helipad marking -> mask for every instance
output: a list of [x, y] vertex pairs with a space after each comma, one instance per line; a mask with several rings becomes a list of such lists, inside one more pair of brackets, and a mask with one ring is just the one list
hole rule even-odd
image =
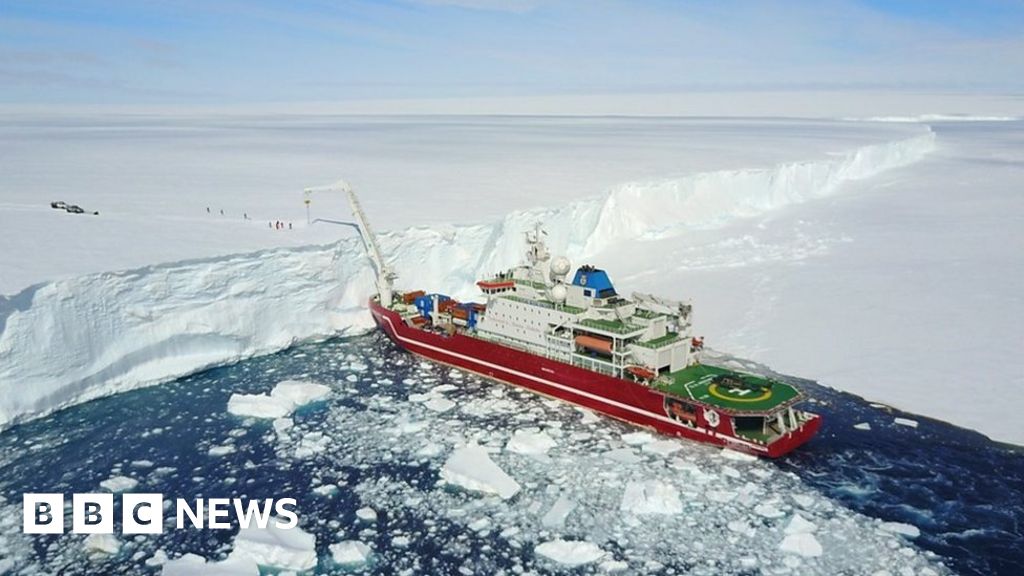
[[712, 395], [720, 399], [733, 402], [742, 402], [746, 403], [763, 401], [771, 397], [772, 393], [771, 389], [765, 389], [763, 393], [759, 396], [751, 398], [740, 398], [738, 397], [725, 395], [719, 392], [717, 384], [711, 384], [708, 388], [708, 392]]

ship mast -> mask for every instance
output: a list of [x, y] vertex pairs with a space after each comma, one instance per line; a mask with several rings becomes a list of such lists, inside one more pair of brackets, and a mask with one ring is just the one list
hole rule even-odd
[[368, 255], [375, 269], [377, 275], [376, 282], [381, 305], [387, 307], [391, 306], [393, 295], [393, 281], [397, 276], [386, 263], [371, 227], [358, 199], [352, 187], [345, 180], [341, 180], [335, 184], [321, 187], [306, 188], [305, 193], [307, 200], [315, 192], [343, 192], [347, 195], [351, 211], [356, 220], [358, 232]]

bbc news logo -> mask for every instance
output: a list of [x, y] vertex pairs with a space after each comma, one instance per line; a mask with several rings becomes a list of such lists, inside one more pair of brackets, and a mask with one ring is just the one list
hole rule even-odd
[[[193, 502], [179, 498], [175, 500], [175, 525], [178, 530], [188, 527], [200, 529], [232, 529], [230, 519], [233, 513], [240, 527], [248, 529], [253, 523], [259, 528], [266, 528], [272, 519], [276, 528], [289, 529], [297, 525], [296, 500], [292, 498], [255, 500], [221, 498], [197, 499]], [[164, 530], [165, 497], [158, 493], [125, 493], [120, 496], [122, 506], [121, 527], [123, 534], [161, 534]], [[114, 494], [107, 493], [72, 494], [71, 505], [71, 532], [81, 534], [112, 534], [114, 530], [115, 507]], [[23, 532], [27, 534], [63, 534], [65, 530], [65, 496], [60, 493], [23, 493]]]

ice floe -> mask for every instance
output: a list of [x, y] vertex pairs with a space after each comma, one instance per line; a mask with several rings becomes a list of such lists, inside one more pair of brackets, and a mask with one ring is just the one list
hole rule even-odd
[[168, 560], [162, 564], [162, 576], [259, 576], [260, 571], [256, 562], [250, 559], [230, 557], [222, 561], [209, 561], [202, 557], [195, 554], [186, 554], [176, 559]]
[[259, 418], [282, 419], [290, 414], [298, 407], [314, 402], [322, 400], [329, 395], [330, 389], [325, 385], [308, 382], [286, 380], [277, 384], [269, 394], [232, 394], [228, 402], [228, 412], [238, 416]]
[[315, 547], [315, 537], [298, 527], [288, 528], [278, 528], [278, 523], [284, 521], [273, 516], [263, 529], [255, 525], [240, 529], [234, 541], [234, 548], [228, 558], [235, 560], [250, 561], [260, 566], [288, 570], [307, 570], [316, 566], [317, 562]]
[[809, 558], [814, 557], [820, 557], [823, 553], [823, 549], [820, 543], [814, 535], [810, 533], [795, 533], [793, 534], [787, 534], [782, 541], [779, 547], [781, 551]]
[[557, 446], [557, 442], [546, 433], [535, 429], [532, 430], [522, 429], [514, 432], [512, 436], [506, 445], [506, 450], [517, 453], [530, 455], [545, 454], [551, 449]]
[[335, 563], [345, 566], [357, 566], [365, 564], [368, 560], [371, 554], [371, 550], [369, 546], [360, 541], [354, 540], [346, 540], [329, 546], [329, 551]]
[[83, 545], [87, 553], [91, 555], [95, 554], [100, 555], [116, 555], [121, 548], [121, 543], [115, 535], [111, 534], [89, 534], [84, 540]]
[[605, 552], [594, 543], [585, 541], [569, 541], [559, 539], [538, 544], [534, 549], [536, 554], [561, 565], [570, 566], [579, 566], [596, 562], [605, 557]]
[[899, 522], [883, 522], [880, 526], [882, 530], [892, 533], [898, 534], [912, 538], [917, 538], [920, 534], [920, 529], [913, 525]]
[[359, 520], [366, 522], [376, 522], [378, 518], [378, 513], [372, 508], [368, 507], [364, 507], [356, 510], [356, 515]]
[[637, 514], [678, 514], [682, 512], [682, 506], [677, 489], [669, 484], [655, 480], [629, 482], [626, 486], [619, 506], [622, 511]]
[[130, 491], [138, 485], [138, 480], [124, 476], [114, 476], [100, 482], [100, 486], [106, 490], [116, 493]]
[[445, 482], [469, 490], [497, 495], [506, 500], [511, 498], [519, 492], [521, 486], [493, 462], [488, 454], [482, 447], [475, 445], [467, 445], [455, 449], [445, 463], [441, 470], [440, 475]]

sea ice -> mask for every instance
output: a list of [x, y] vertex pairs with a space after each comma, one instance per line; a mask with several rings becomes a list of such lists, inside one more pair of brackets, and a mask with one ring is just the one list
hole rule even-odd
[[579, 566], [599, 561], [605, 557], [605, 552], [594, 543], [586, 541], [568, 541], [559, 539], [538, 544], [534, 549], [536, 554], [559, 564], [570, 566]]
[[356, 516], [361, 520], [365, 522], [376, 522], [378, 515], [376, 511], [372, 508], [368, 507], [364, 507], [356, 510]]
[[814, 535], [810, 533], [795, 533], [793, 534], [787, 534], [778, 548], [784, 552], [795, 554], [804, 557], [817, 557], [822, 555], [823, 551], [822, 547]]
[[85, 539], [83, 545], [88, 554], [111, 555], [117, 554], [121, 547], [121, 543], [113, 534], [89, 534]]
[[227, 455], [232, 453], [235, 451], [235, 447], [231, 445], [212, 446], [208, 451], [208, 455], [212, 457], [218, 457]]
[[556, 441], [543, 431], [521, 429], [514, 432], [511, 438], [506, 445], [506, 449], [515, 453], [531, 455], [546, 454], [549, 450], [557, 445]]
[[245, 417], [266, 418], [280, 419], [290, 414], [293, 408], [292, 403], [282, 398], [275, 398], [265, 394], [235, 394], [230, 395], [227, 408], [228, 412], [237, 416]]
[[559, 495], [558, 499], [541, 519], [541, 523], [545, 528], [554, 529], [561, 528], [576, 505], [565, 493]]
[[286, 380], [277, 384], [269, 394], [232, 394], [228, 402], [228, 412], [238, 416], [247, 417], [281, 419], [291, 414], [297, 407], [324, 399], [329, 394], [330, 389], [324, 385], [308, 382]]
[[642, 460], [631, 448], [620, 448], [605, 452], [603, 456], [608, 459], [624, 464], [632, 464], [640, 462]]
[[918, 428], [918, 423], [916, 420], [898, 417], [893, 419], [896, 424], [913, 428]]
[[766, 518], [779, 518], [785, 515], [778, 507], [770, 503], [762, 503], [755, 506], [754, 511], [757, 514]]
[[642, 451], [654, 454], [666, 456], [680, 450], [683, 446], [678, 441], [670, 439], [664, 439], [662, 440], [655, 440], [645, 444], [642, 447]]
[[117, 493], [131, 490], [138, 485], [138, 481], [129, 477], [121, 476], [114, 476], [99, 483], [101, 487], [111, 492]]
[[277, 527], [277, 523], [282, 521], [278, 518], [272, 517], [265, 528], [260, 528], [254, 524], [239, 530], [234, 542], [234, 548], [228, 558], [235, 560], [249, 560], [260, 566], [289, 570], [309, 570], [318, 564], [315, 548], [315, 537], [298, 527], [287, 529]]
[[430, 410], [440, 413], [448, 411], [455, 406], [455, 402], [443, 397], [432, 397], [422, 404]]
[[920, 534], [920, 530], [915, 526], [910, 524], [897, 522], [883, 522], [881, 525], [881, 529], [889, 532], [898, 534], [912, 538], [917, 538]]
[[277, 384], [273, 389], [270, 394], [273, 398], [285, 400], [290, 403], [295, 407], [302, 406], [307, 404], [325, 399], [330, 393], [330, 388], [324, 385], [311, 382], [290, 380], [286, 380]]
[[335, 563], [347, 566], [355, 566], [365, 564], [371, 555], [371, 549], [365, 543], [355, 540], [346, 540], [329, 546], [329, 550]]
[[208, 561], [203, 557], [193, 554], [186, 554], [176, 559], [170, 560], [163, 563], [161, 576], [194, 576], [198, 575], [209, 576], [258, 576], [260, 572], [257, 563], [249, 559], [231, 557], [222, 561]]
[[853, 425], [855, 426], [853, 427], [858, 430], [866, 431], [870, 431], [871, 429], [870, 423], [864, 422]]
[[650, 433], [643, 431], [622, 434], [621, 438], [624, 443], [631, 446], [635, 446], [645, 444], [653, 441], [656, 439]]
[[677, 489], [669, 484], [656, 480], [648, 480], [644, 481], [633, 481], [626, 485], [620, 505], [620, 510], [637, 514], [678, 514], [682, 512], [682, 506]]
[[520, 485], [493, 462], [486, 451], [482, 447], [475, 445], [467, 445], [455, 449], [441, 469], [440, 476], [446, 482], [473, 491], [494, 494], [506, 500], [512, 498], [520, 489]]
[[815, 524], [805, 519], [799, 514], [794, 514], [794, 515], [784, 530], [785, 534], [802, 534], [814, 532], [817, 528]]

